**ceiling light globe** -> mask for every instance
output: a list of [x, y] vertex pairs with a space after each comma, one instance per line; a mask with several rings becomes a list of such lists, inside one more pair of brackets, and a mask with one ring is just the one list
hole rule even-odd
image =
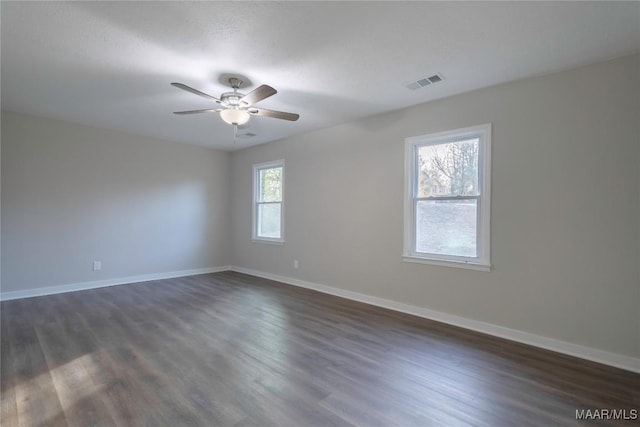
[[247, 123], [251, 115], [246, 111], [238, 109], [233, 108], [231, 109], [226, 109], [220, 112], [220, 116], [226, 123], [234, 125], [241, 125]]

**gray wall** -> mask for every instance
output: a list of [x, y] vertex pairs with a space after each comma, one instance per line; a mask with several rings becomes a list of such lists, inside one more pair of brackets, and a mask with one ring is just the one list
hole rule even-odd
[[[304, 280], [410, 304], [625, 355], [640, 357], [640, 227], [640, 128], [640, 71], [637, 55], [561, 73], [522, 80], [453, 97], [236, 152], [231, 157], [232, 233], [232, 262], [238, 266]], [[403, 210], [403, 138], [489, 122], [493, 123], [492, 218], [492, 273], [402, 262]], [[286, 160], [285, 230], [286, 244], [279, 246], [251, 242], [251, 164], [282, 158]], [[300, 261], [300, 269], [293, 270], [294, 258]]]
[[[220, 266], [229, 264], [229, 153], [52, 120], [2, 112], [2, 292], [146, 274]], [[102, 271], [92, 271], [92, 260], [102, 260]]]
[[[637, 55], [562, 73], [513, 82], [231, 153], [172, 143], [119, 132], [2, 112], [2, 241], [2, 292], [137, 275], [220, 266], [230, 264], [341, 288], [630, 356], [640, 357], [640, 69]], [[492, 273], [402, 262], [403, 138], [489, 122], [493, 122]], [[285, 158], [286, 162], [285, 245], [251, 243], [251, 164]], [[103, 270], [91, 271], [92, 260], [102, 260]], [[293, 259], [300, 260], [300, 269], [293, 269]]]

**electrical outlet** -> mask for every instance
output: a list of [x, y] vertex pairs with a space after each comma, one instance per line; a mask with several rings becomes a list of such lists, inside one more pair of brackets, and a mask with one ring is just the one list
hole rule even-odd
[[96, 271], [101, 270], [101, 261], [94, 261], [93, 264], [93, 271]]
[[299, 263], [297, 259], [295, 260], [294, 261], [294, 269], [298, 269], [299, 267]]

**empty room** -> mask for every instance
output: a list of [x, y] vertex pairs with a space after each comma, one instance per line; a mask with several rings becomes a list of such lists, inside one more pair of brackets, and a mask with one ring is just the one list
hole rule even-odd
[[350, 427], [638, 425], [640, 406], [640, 2], [418, 2], [414, 1], [294, 2], [46, 2], [0, 1], [1, 117], [0, 426], [93, 426]]

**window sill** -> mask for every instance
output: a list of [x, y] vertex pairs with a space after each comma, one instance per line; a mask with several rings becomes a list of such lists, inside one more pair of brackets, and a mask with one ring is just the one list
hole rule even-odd
[[254, 243], [259, 243], [275, 245], [284, 245], [284, 240], [280, 239], [267, 239], [257, 238], [253, 238], [250, 240]]
[[487, 264], [475, 263], [460, 261], [443, 260], [419, 257], [403, 255], [403, 262], [414, 263], [427, 264], [440, 266], [457, 268], [474, 270], [478, 271], [491, 272], [491, 265]]

